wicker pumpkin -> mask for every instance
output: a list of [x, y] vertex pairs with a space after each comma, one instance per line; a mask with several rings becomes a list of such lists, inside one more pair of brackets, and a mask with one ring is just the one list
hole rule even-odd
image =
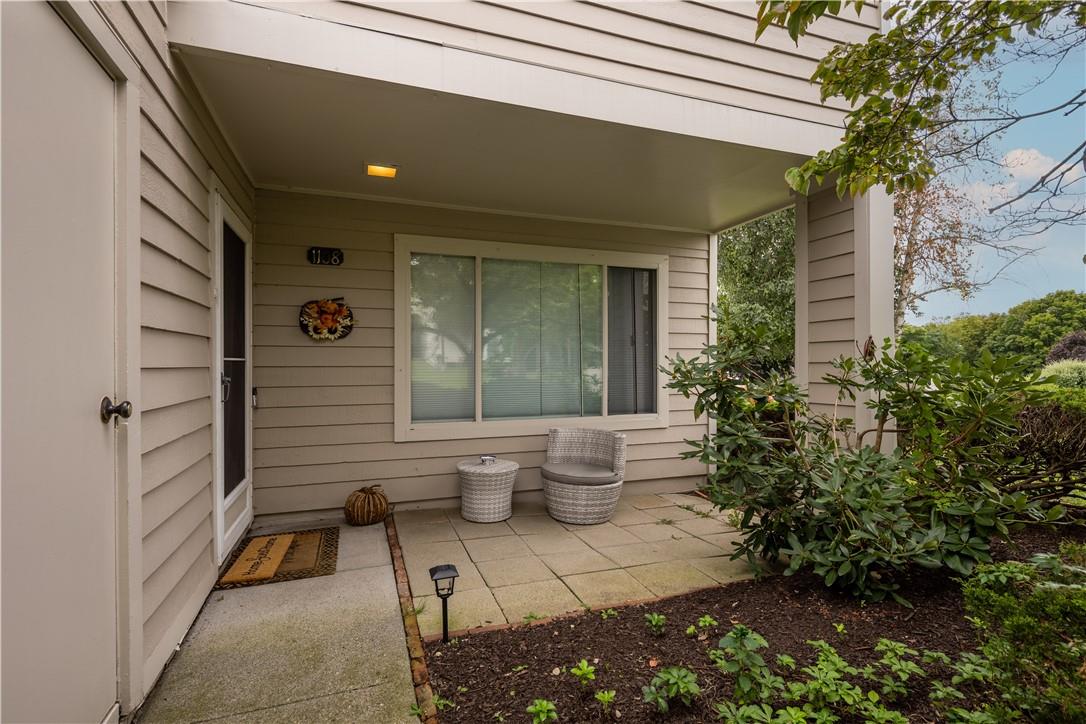
[[353, 492], [349, 495], [344, 507], [344, 511], [347, 523], [354, 526], [365, 525], [381, 522], [386, 518], [389, 508], [388, 500], [380, 485], [365, 487]]

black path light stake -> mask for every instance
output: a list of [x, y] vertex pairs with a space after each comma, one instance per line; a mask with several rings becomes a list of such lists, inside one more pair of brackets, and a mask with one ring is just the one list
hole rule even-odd
[[457, 568], [451, 564], [442, 564], [429, 569], [430, 576], [434, 583], [436, 594], [442, 601], [442, 641], [447, 644], [449, 640], [448, 631], [448, 598], [453, 594], [455, 581], [458, 576]]

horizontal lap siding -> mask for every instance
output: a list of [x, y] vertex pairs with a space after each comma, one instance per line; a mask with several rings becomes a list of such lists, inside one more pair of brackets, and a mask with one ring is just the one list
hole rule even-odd
[[197, 613], [214, 580], [217, 569], [213, 558], [210, 367], [211, 301], [209, 235], [209, 180], [213, 169], [245, 213], [252, 216], [252, 187], [185, 75], [172, 58], [165, 37], [165, 3], [100, 3], [102, 12], [140, 66], [139, 91], [140, 186], [141, 378], [142, 505], [143, 649], [142, 678], [145, 694]]
[[831, 362], [841, 356], [855, 356], [857, 352], [855, 337], [855, 311], [854, 208], [851, 198], [840, 199], [831, 188], [808, 197], [807, 215], [808, 355], [809, 392], [813, 409], [817, 412], [845, 417], [853, 417], [853, 410], [837, 399], [837, 392], [834, 386], [822, 382], [823, 377], [833, 370]]
[[[466, 457], [489, 452], [520, 462], [517, 490], [538, 490], [546, 445], [545, 435], [483, 439], [403, 443], [393, 443], [393, 411], [392, 254], [394, 233], [405, 233], [669, 255], [669, 351], [692, 357], [706, 342], [708, 290], [708, 252], [706, 235], [551, 221], [289, 193], [259, 191], [254, 274], [254, 382], [259, 389], [254, 421], [254, 501], [257, 514], [338, 507], [359, 485], [381, 483], [393, 501], [433, 501], [455, 498], [460, 492], [454, 463]], [[627, 479], [633, 484], [643, 481], [668, 489], [690, 488], [704, 475], [704, 467], [695, 461], [678, 461], [687, 439], [700, 439], [706, 430], [704, 421], [694, 421], [691, 399], [669, 396], [671, 428], [629, 431]], [[316, 343], [305, 337], [297, 327], [298, 306], [311, 298], [343, 296], [352, 308], [358, 327], [342, 342]], [[307, 264], [304, 253], [311, 244], [345, 249], [344, 267], [320, 268]]]
[[519, 61], [734, 106], [831, 125], [839, 125], [846, 105], [836, 98], [822, 104], [817, 87], [808, 82], [820, 58], [838, 42], [862, 40], [879, 28], [878, 11], [869, 5], [858, 20], [852, 11], [820, 21], [797, 47], [781, 28], [771, 28], [755, 43], [755, 3], [607, 2], [350, 2], [261, 3], [280, 10]]

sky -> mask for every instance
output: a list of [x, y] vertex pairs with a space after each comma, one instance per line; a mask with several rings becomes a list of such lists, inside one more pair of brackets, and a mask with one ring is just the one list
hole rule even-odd
[[[920, 305], [920, 315], [909, 314], [908, 322], [922, 323], [959, 315], [1001, 312], [1025, 300], [1039, 297], [1053, 291], [1068, 289], [1086, 293], [1086, 226], [1055, 226], [1039, 236], [1019, 241], [1036, 249], [1034, 254], [1013, 264], [1002, 277], [965, 301], [954, 291], [934, 295]], [[1006, 184], [1023, 189], [1086, 138], [1086, 109], [1081, 108], [1071, 116], [1052, 115], [1019, 124], [1008, 131], [995, 145], [1009, 166]], [[1050, 79], [1036, 85], [1039, 74], [1049, 72], [1035, 64], [1015, 63], [998, 77], [1001, 87], [1016, 90], [1036, 86], [1020, 99], [1020, 110], [1041, 109], [1062, 103], [1086, 87], [1086, 48], [1080, 46], [1075, 56], [1067, 58]], [[993, 254], [979, 253], [976, 258], [983, 273], [996, 271], [1002, 264]], [[969, 191], [983, 197], [985, 189], [973, 183]]]

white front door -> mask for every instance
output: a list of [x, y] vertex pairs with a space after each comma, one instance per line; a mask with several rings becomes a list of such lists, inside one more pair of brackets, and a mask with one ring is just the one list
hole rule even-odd
[[116, 89], [112, 80], [48, 4], [3, 2], [2, 6], [2, 247], [2, 428], [2, 707], [0, 717], [5, 722], [101, 722], [117, 701], [117, 479], [116, 417], [104, 423], [99, 414], [103, 396], [116, 401], [115, 208]]

